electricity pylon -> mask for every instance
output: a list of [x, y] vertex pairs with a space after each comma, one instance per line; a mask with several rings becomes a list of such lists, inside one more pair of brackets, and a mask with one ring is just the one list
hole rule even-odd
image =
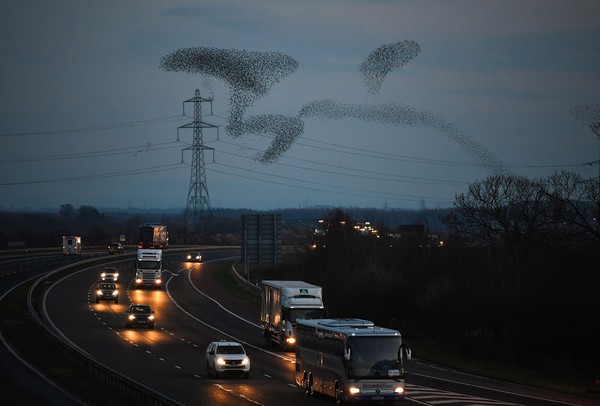
[[212, 148], [208, 147], [203, 144], [203, 128], [219, 128], [216, 126], [202, 121], [202, 113], [201, 104], [204, 102], [210, 102], [212, 112], [212, 99], [208, 99], [200, 97], [200, 91], [196, 88], [194, 97], [183, 102], [184, 116], [185, 114], [185, 103], [193, 103], [194, 110], [192, 122], [182, 126], [178, 127], [178, 133], [177, 137], [179, 141], [179, 129], [184, 128], [193, 128], [193, 141], [192, 146], [182, 149], [182, 162], [183, 160], [183, 151], [192, 150], [192, 161], [189, 188], [184, 216], [185, 225], [190, 224], [193, 232], [203, 231], [204, 227], [203, 217], [206, 211], [210, 214], [211, 210], [208, 190], [206, 180], [204, 153], [205, 150], [215, 150]]

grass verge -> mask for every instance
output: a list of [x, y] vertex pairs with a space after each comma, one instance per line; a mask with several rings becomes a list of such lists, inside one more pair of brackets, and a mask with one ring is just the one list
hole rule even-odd
[[261, 299], [260, 292], [257, 291], [248, 286], [241, 281], [237, 277], [233, 272], [232, 268], [232, 264], [223, 264], [217, 269], [216, 274], [217, 281], [234, 296], [247, 301], [253, 305], [260, 307], [261, 305]]
[[411, 348], [416, 357], [463, 372], [507, 382], [511, 382], [523, 385], [555, 391], [562, 393], [567, 393], [593, 399], [600, 399], [600, 394], [593, 393], [598, 390], [592, 381], [587, 383], [570, 377], [566, 374], [560, 375], [561, 371], [554, 374], [542, 371], [514, 366], [484, 359], [475, 358], [466, 354], [460, 354], [441, 348], [435, 344], [415, 342], [405, 338], [405, 341]]

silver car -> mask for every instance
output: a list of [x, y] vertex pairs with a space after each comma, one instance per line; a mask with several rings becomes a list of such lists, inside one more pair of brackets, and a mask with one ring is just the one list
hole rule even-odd
[[225, 374], [241, 374], [248, 380], [250, 373], [250, 360], [243, 346], [239, 342], [223, 341], [211, 342], [206, 351], [206, 367], [208, 375], [213, 375], [217, 378]]
[[116, 282], [118, 281], [119, 273], [115, 267], [105, 267], [103, 272], [100, 275], [102, 281], [113, 282], [117, 283]]

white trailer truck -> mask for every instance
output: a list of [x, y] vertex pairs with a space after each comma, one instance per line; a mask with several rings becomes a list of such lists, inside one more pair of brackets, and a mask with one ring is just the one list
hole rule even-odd
[[293, 348], [296, 340], [294, 331], [297, 319], [320, 319], [326, 316], [322, 296], [322, 288], [303, 281], [271, 280], [263, 280], [261, 284], [262, 289], [261, 318], [262, 334], [266, 339], [268, 345], [275, 344], [287, 350]]
[[63, 242], [62, 251], [63, 255], [81, 255], [81, 236], [75, 236], [69, 235], [71, 236], [63, 236], [62, 240]]
[[135, 265], [136, 266], [135, 283], [136, 287], [160, 287], [162, 283], [162, 272], [166, 270], [163, 269], [162, 256], [162, 250], [158, 249], [138, 249]]

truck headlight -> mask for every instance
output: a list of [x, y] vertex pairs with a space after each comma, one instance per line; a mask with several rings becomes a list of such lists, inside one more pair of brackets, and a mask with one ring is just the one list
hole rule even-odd
[[137, 278], [136, 281], [136, 283], [142, 283], [142, 279], [141, 278]]
[[97, 290], [96, 294], [97, 292], [97, 295], [102, 295], [102, 290]]
[[101, 277], [104, 278], [106, 277], [106, 275], [103, 271], [103, 273], [101, 273]]
[[395, 393], [398, 394], [403, 394], [404, 392], [404, 388], [402, 387], [399, 387], [395, 388]]
[[119, 273], [117, 272], [115, 273], [114, 274], [114, 278], [117, 279], [119, 275]]
[[359, 394], [360, 393], [360, 389], [356, 387], [350, 387], [349, 389], [349, 393], [353, 395]]

